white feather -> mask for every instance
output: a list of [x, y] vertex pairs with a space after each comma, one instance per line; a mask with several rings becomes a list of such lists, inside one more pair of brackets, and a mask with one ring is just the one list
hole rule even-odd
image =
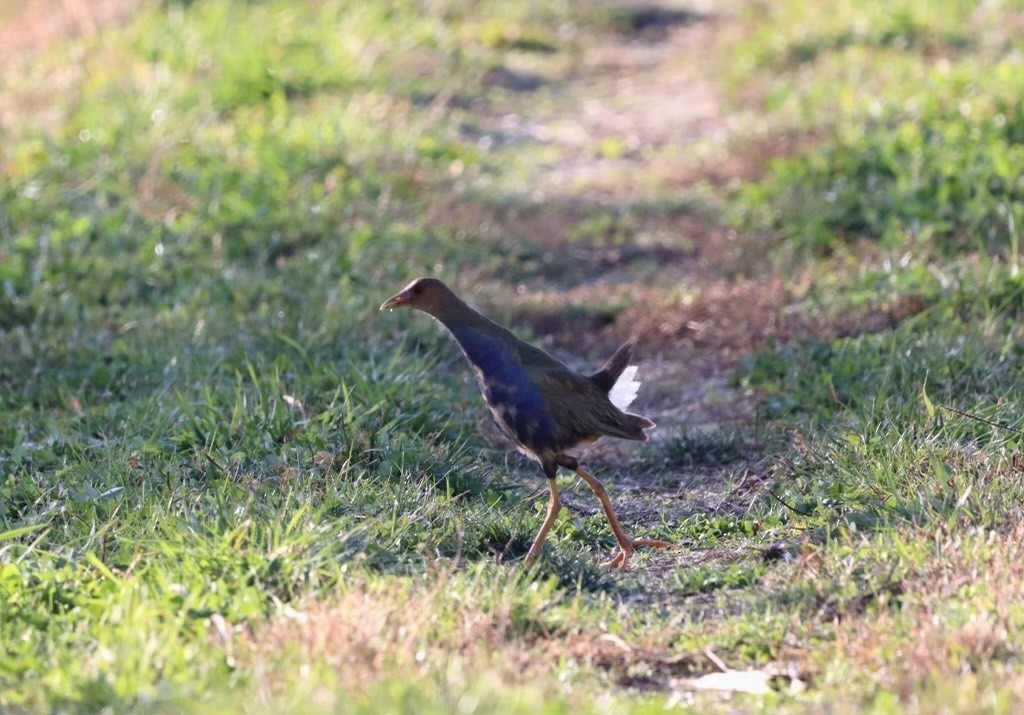
[[609, 398], [614, 406], [621, 410], [625, 411], [635, 399], [638, 393], [641, 383], [635, 379], [638, 368], [634, 364], [625, 368], [609, 392]]

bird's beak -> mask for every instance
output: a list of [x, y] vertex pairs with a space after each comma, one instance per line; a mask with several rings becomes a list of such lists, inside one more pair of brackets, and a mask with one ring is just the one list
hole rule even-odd
[[395, 308], [407, 306], [412, 302], [410, 293], [404, 290], [385, 301], [380, 307], [380, 311], [391, 310]]

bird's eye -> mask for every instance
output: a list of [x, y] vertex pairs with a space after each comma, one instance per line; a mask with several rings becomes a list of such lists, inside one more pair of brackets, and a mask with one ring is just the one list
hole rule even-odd
[[420, 294], [422, 291], [422, 286], [418, 285], [417, 285], [413, 287], [412, 292], [415, 294]]

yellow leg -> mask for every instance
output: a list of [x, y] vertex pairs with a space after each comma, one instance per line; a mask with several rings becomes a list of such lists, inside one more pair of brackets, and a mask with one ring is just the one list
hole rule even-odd
[[555, 521], [562, 506], [557, 488], [555, 478], [549, 478], [550, 499], [549, 501], [547, 515], [524, 561], [528, 564], [532, 563], [540, 553], [542, 545], [548, 533]]
[[588, 485], [599, 499], [611, 527], [620, 550], [618, 554], [610, 561], [603, 565], [610, 568], [627, 569], [630, 557], [636, 547], [643, 546], [662, 548], [670, 546], [670, 542], [651, 539], [632, 539], [628, 537], [622, 528], [614, 512], [611, 502], [603, 485], [599, 480], [588, 473], [582, 467], [576, 466], [574, 470]]

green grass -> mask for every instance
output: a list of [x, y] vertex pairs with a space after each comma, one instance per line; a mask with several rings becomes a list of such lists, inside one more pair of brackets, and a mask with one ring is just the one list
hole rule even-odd
[[[557, 161], [556, 147], [480, 144], [480, 134], [530, 102], [568, 112], [558, 83], [577, 79], [589, 50], [634, 38], [646, 18], [602, 4], [357, 2], [157, 2], [97, 36], [52, 41], [4, 76], [0, 203], [0, 710], [12, 712], [602, 712], [725, 711], [1014, 712], [1024, 700], [1020, 546], [1024, 288], [1018, 267], [1023, 216], [1020, 40], [1007, 30], [1023, 11], [1019, 3], [904, 2], [894, 9], [844, 2], [832, 9], [802, 0], [736, 8], [735, 37], [710, 45], [726, 93], [778, 132], [808, 135], [807, 150], [769, 163], [763, 175], [726, 187], [668, 188], [642, 203], [531, 204], [504, 190]], [[639, 554], [631, 573], [611, 576], [596, 565], [614, 546], [604, 519], [573, 479], [559, 481], [568, 501], [536, 567], [520, 564], [543, 514], [542, 480], [477, 429], [487, 415], [447, 339], [422, 316], [378, 313], [377, 305], [415, 274], [435, 273], [488, 297], [529, 285], [568, 288], [601, 276], [603, 263], [559, 267], [553, 253], [627, 249], [652, 220], [687, 256], [700, 242], [671, 228], [681, 216], [719, 222], [693, 194], [725, 207], [744, 253], [767, 258], [706, 270], [778, 276], [809, 328], [735, 360], [729, 384], [756, 404], [757, 424], [707, 428], [692, 419], [662, 425], [668, 437], [625, 461], [639, 477], [595, 467], [637, 532], [680, 543], [668, 556]], [[693, 692], [686, 679], [715, 671], [708, 650], [737, 670], [792, 665], [806, 688], [731, 699]], [[494, 67], [527, 68], [544, 82], [526, 97], [487, 80]], [[863, 318], [911, 299], [918, 307], [881, 328]], [[469, 235], [450, 211], [469, 204], [482, 211]], [[619, 160], [621, 140], [602, 138], [588, 152]], [[671, 21], [699, 28], [702, 16], [684, 9]], [[679, 361], [693, 345], [664, 351]]]

